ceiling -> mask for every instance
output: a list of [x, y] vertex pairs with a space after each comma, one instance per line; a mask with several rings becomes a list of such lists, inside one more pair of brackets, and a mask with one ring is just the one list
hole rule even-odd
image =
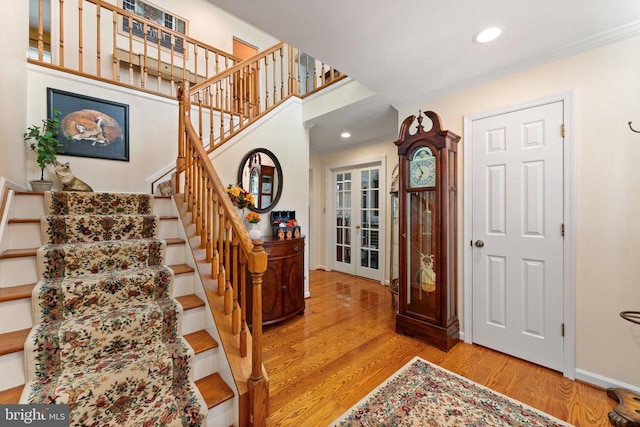
[[[307, 52], [312, 56], [336, 68], [374, 91], [376, 95], [314, 120], [310, 132], [312, 152], [338, 151], [347, 145], [377, 142], [397, 137], [398, 121], [396, 106], [408, 101], [423, 100], [477, 84], [630, 36], [640, 34], [640, 0], [477, 0], [328, 0], [312, 2], [292, 0], [250, 1], [226, 0], [208, 1], [269, 34]], [[485, 45], [472, 43], [474, 34], [489, 26], [500, 26], [503, 30], [502, 37]], [[339, 133], [348, 129], [353, 136], [347, 140], [341, 139]]]

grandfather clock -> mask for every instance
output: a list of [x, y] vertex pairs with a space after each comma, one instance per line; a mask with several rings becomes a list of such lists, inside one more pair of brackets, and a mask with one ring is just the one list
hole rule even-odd
[[[461, 137], [442, 128], [439, 116], [433, 112], [429, 111], [405, 118], [400, 128], [399, 139], [394, 143], [398, 146], [399, 164], [399, 287], [398, 291], [399, 307], [396, 317], [396, 332], [418, 337], [433, 344], [442, 350], [448, 351], [458, 342], [459, 324], [457, 313], [457, 247], [456, 243], [457, 217], [457, 144]], [[427, 130], [423, 127], [424, 116], [431, 120], [431, 128]]]

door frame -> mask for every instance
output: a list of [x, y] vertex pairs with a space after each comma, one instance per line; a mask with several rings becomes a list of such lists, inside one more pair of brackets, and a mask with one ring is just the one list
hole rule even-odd
[[463, 249], [463, 272], [464, 286], [463, 290], [464, 342], [473, 344], [473, 276], [473, 251], [470, 243], [473, 239], [472, 228], [472, 215], [473, 211], [471, 178], [472, 174], [472, 147], [474, 143], [472, 130], [474, 121], [560, 101], [563, 101], [564, 128], [563, 169], [563, 202], [565, 231], [563, 245], [563, 314], [564, 330], [563, 353], [563, 375], [571, 379], [575, 379], [575, 264], [576, 232], [576, 188], [577, 180], [576, 161], [575, 108], [573, 91], [570, 90], [524, 103], [502, 107], [492, 110], [464, 116], [464, 135], [468, 137], [464, 145], [464, 229], [462, 245]]
[[[380, 173], [379, 178], [379, 204], [380, 208], [379, 231], [379, 255], [378, 264], [380, 267], [380, 283], [384, 285], [387, 274], [387, 265], [388, 256], [386, 244], [387, 222], [387, 196], [388, 190], [387, 186], [386, 157], [384, 156], [355, 162], [339, 163], [327, 165], [325, 169], [325, 204], [326, 208], [325, 215], [326, 224], [325, 239], [325, 258], [327, 270], [330, 271], [334, 270], [335, 260], [334, 246], [332, 244], [335, 240], [335, 230], [336, 224], [334, 212], [335, 212], [335, 192], [333, 186], [333, 175], [336, 170], [347, 169], [358, 169], [373, 165], [379, 164]], [[354, 254], [351, 259], [356, 259]]]

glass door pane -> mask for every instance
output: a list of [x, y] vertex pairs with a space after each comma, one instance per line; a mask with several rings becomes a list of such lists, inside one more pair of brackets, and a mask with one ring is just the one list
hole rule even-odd
[[[360, 220], [360, 262], [359, 267], [367, 269], [380, 270], [379, 260], [380, 208], [379, 204], [380, 184], [379, 173], [379, 168], [360, 170], [360, 210], [359, 214]], [[369, 276], [372, 273], [362, 275]]]
[[336, 174], [336, 189], [335, 214], [336, 234], [335, 261], [340, 263], [351, 264], [352, 243], [351, 242], [351, 229], [352, 225], [351, 216], [351, 172], [345, 172]]

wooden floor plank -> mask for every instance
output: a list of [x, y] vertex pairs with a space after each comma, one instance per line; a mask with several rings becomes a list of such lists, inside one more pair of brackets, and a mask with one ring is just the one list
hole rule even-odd
[[371, 281], [336, 272], [310, 271], [310, 297], [306, 301], [305, 314], [264, 328], [264, 363], [270, 379], [270, 413], [267, 426], [327, 425], [414, 357], [418, 356], [577, 426], [609, 426], [607, 414], [615, 404], [603, 390], [565, 378], [562, 374], [480, 346], [460, 343], [448, 352], [441, 351], [420, 340], [395, 333], [395, 315], [391, 305], [391, 297], [387, 288]]
[[16, 404], [18, 403], [24, 387], [24, 385], [20, 385], [6, 390], [0, 391], [0, 404]]

